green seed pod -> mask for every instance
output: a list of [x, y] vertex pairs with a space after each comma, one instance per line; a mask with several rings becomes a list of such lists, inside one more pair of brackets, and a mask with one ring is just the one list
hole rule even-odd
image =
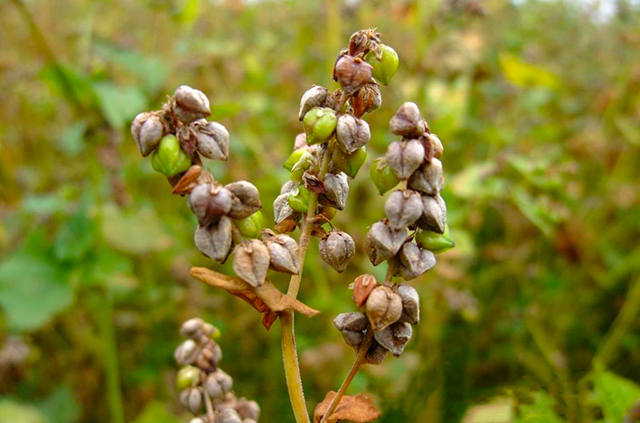
[[198, 383], [200, 379], [200, 369], [196, 367], [192, 366], [183, 366], [179, 371], [177, 375], [176, 382], [176, 389], [179, 391], [191, 387]]
[[375, 159], [370, 168], [370, 176], [380, 195], [383, 195], [397, 185], [400, 181], [396, 174], [394, 172], [383, 159]]
[[238, 220], [234, 220], [235, 225], [238, 230], [244, 237], [249, 238], [259, 238], [263, 227], [263, 216], [261, 211], [257, 211], [248, 217], [244, 219]]
[[371, 51], [365, 56], [365, 60], [371, 65], [373, 69], [372, 73], [374, 78], [381, 83], [385, 85], [388, 85], [398, 69], [399, 65], [399, 57], [394, 49], [380, 43], [378, 51]]
[[456, 245], [452, 238], [451, 238], [448, 225], [445, 225], [445, 229], [443, 235], [429, 230], [419, 230], [415, 238], [417, 243], [423, 248], [431, 251], [436, 254], [442, 253], [451, 249]]
[[298, 185], [289, 193], [288, 198], [288, 203], [292, 210], [297, 212], [304, 213], [308, 212], [310, 197], [310, 191], [303, 185]]
[[168, 135], [163, 137], [158, 147], [152, 155], [152, 161], [151, 161], [153, 169], [167, 176], [172, 176], [185, 171], [189, 169], [191, 165], [191, 160], [189, 157], [181, 148], [179, 140], [173, 135]]
[[313, 155], [305, 150], [299, 159], [293, 166], [291, 170], [291, 180], [297, 182], [302, 182], [302, 177], [305, 171], [310, 168], [313, 164]]
[[320, 108], [316, 107], [307, 112], [303, 120], [303, 126], [307, 135], [307, 142], [311, 145], [325, 142], [329, 140], [335, 131], [338, 119], [335, 110], [328, 108]]
[[308, 154], [310, 153], [304, 149], [300, 148], [293, 151], [289, 157], [282, 166], [289, 171], [291, 171], [293, 167], [300, 159], [303, 155]]

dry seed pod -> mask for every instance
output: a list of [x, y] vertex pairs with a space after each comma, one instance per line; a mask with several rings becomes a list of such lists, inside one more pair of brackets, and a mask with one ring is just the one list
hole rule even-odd
[[388, 354], [388, 350], [376, 342], [374, 342], [369, 349], [366, 354], [365, 359], [367, 363], [377, 365], [382, 363]]
[[176, 362], [182, 365], [190, 365], [194, 363], [197, 359], [201, 353], [201, 349], [197, 345], [192, 339], [188, 339], [179, 345], [176, 349], [174, 353], [174, 358]]
[[365, 314], [360, 312], [349, 312], [340, 314], [332, 321], [337, 330], [341, 331], [345, 330], [356, 331], [361, 331], [365, 330], [368, 326], [368, 320]]
[[364, 339], [364, 333], [361, 331], [354, 331], [343, 329], [341, 333], [344, 339], [348, 346], [355, 348], [359, 347], [362, 343]]
[[205, 322], [200, 318], [193, 318], [188, 320], [183, 323], [180, 330], [180, 334], [186, 337], [193, 339], [198, 339], [203, 330]]
[[163, 121], [157, 113], [149, 112], [144, 112], [137, 115], [133, 121], [131, 127], [131, 132], [140, 152], [144, 158], [156, 149], [162, 138], [165, 134], [165, 126]]
[[247, 418], [256, 421], [259, 419], [260, 413], [260, 408], [257, 402], [248, 400], [245, 398], [240, 398], [237, 402], [235, 408], [238, 413], [243, 420], [243, 423], [246, 423]]
[[299, 120], [302, 121], [306, 113], [310, 110], [315, 107], [325, 107], [327, 97], [331, 95], [330, 91], [324, 87], [314, 85], [308, 90], [304, 93], [301, 99], [299, 113]]
[[439, 194], [434, 196], [422, 196], [423, 206], [423, 213], [417, 223], [420, 228], [430, 230], [439, 234], [444, 234], [446, 227], [446, 204]]
[[430, 143], [432, 156], [438, 159], [440, 158], [443, 153], [443, 145], [441, 141], [437, 135], [431, 133], [427, 135], [428, 140]]
[[375, 288], [368, 297], [365, 307], [366, 314], [374, 331], [379, 331], [399, 320], [402, 313], [402, 300], [399, 295], [386, 286], [380, 285]]
[[372, 112], [378, 109], [381, 105], [382, 101], [380, 89], [378, 85], [374, 83], [367, 84], [358, 91], [355, 96], [351, 97], [350, 101], [356, 116], [359, 117], [368, 112]]
[[365, 303], [369, 295], [374, 288], [378, 285], [377, 281], [373, 275], [368, 274], [364, 274], [357, 277], [354, 282], [353, 289], [353, 297], [358, 308], [362, 307]]
[[278, 235], [267, 238], [264, 242], [268, 249], [270, 257], [270, 267], [277, 271], [294, 275], [300, 272], [299, 254], [298, 245], [294, 239], [286, 235]]
[[229, 134], [226, 128], [222, 125], [216, 122], [208, 122], [205, 120], [195, 122], [194, 126], [197, 132], [197, 144], [196, 144], [198, 152], [205, 157], [215, 160], [227, 160], [229, 152]]
[[274, 212], [275, 223], [278, 224], [286, 220], [297, 220], [300, 215], [298, 212], [296, 212], [290, 207], [288, 202], [289, 192], [282, 194], [278, 196], [274, 202], [273, 208]]
[[211, 398], [215, 399], [220, 397], [224, 395], [224, 392], [219, 382], [217, 381], [215, 373], [210, 373], [207, 377], [204, 384], [205, 389]]
[[419, 219], [422, 214], [423, 210], [422, 200], [420, 196], [417, 192], [410, 190], [395, 190], [388, 198], [385, 203], [384, 210], [389, 220], [390, 226], [394, 229], [400, 229], [405, 228], [412, 224]]
[[397, 322], [382, 330], [375, 332], [374, 337], [378, 343], [392, 353], [395, 357], [399, 357], [403, 352], [405, 347], [412, 335], [412, 328], [409, 323], [401, 322]]
[[417, 105], [412, 102], [405, 102], [391, 119], [389, 125], [392, 133], [399, 136], [412, 138], [421, 136], [425, 134], [425, 125], [421, 116], [420, 115], [420, 111]]
[[225, 216], [218, 221], [207, 226], [198, 225], [194, 238], [195, 245], [202, 254], [218, 262], [223, 263], [229, 255], [232, 242], [232, 220]]
[[210, 420], [205, 416], [200, 416], [202, 417], [197, 417], [190, 420], [189, 423], [213, 423], [208, 421]]
[[210, 106], [209, 99], [200, 91], [184, 85], [177, 88], [174, 94], [175, 105], [173, 111], [180, 121], [187, 124], [197, 120], [205, 118], [210, 115]]
[[[406, 239], [406, 231], [403, 229], [394, 230], [387, 221], [379, 221], [372, 225], [367, 235], [368, 242], [371, 246], [376, 248], [378, 257], [386, 256], [390, 257], [396, 254], [400, 249]], [[386, 259], [385, 257], [381, 261]]]
[[297, 186], [298, 184], [299, 183], [291, 180], [290, 180], [286, 182], [281, 188], [280, 194], [287, 194], [293, 190], [293, 188]]
[[345, 173], [339, 172], [338, 174], [328, 173], [326, 174], [323, 182], [326, 191], [323, 195], [329, 201], [328, 205], [339, 210], [343, 210], [345, 206], [349, 191], [348, 177]]
[[232, 199], [231, 208], [229, 212], [229, 216], [238, 220], [244, 219], [261, 209], [262, 205], [260, 199], [260, 195], [256, 186], [246, 181], [238, 181], [226, 185], [225, 188], [230, 191]]
[[306, 139], [306, 133], [302, 132], [297, 135], [294, 142], [294, 146], [293, 151], [301, 149], [307, 149], [310, 147]]
[[350, 235], [342, 231], [333, 230], [324, 236], [321, 240], [319, 246], [320, 255], [322, 259], [339, 273], [341, 273], [345, 270], [348, 263], [355, 253], [355, 244]]
[[400, 251], [399, 258], [402, 265], [400, 271], [405, 280], [410, 280], [416, 278], [435, 266], [436, 262], [435, 255], [429, 250], [420, 249], [417, 245], [411, 242], [406, 242]]
[[[203, 402], [202, 394], [199, 388], [194, 387], [187, 389], [188, 393], [184, 399], [183, 405], [184, 405], [194, 414], [198, 414], [202, 408]], [[182, 401], [182, 395], [181, 398]]]
[[428, 195], [435, 195], [440, 193], [444, 187], [444, 179], [442, 163], [438, 159], [434, 158], [427, 163], [424, 163], [417, 171], [413, 173], [408, 181], [408, 187]]
[[260, 240], [255, 240], [246, 241], [242, 244], [238, 245], [234, 251], [233, 268], [237, 275], [252, 286], [257, 287], [261, 286], [265, 281], [270, 262], [269, 250]]
[[418, 325], [420, 318], [420, 300], [419, 295], [416, 289], [410, 285], [402, 284], [397, 287], [397, 292], [400, 296], [402, 298], [403, 310], [400, 321], [407, 322], [413, 325]]
[[348, 114], [344, 114], [339, 117], [336, 130], [336, 137], [339, 148], [347, 154], [351, 154], [359, 148], [363, 147], [371, 138], [370, 128], [367, 122]]
[[364, 85], [370, 82], [372, 78], [372, 66], [359, 58], [355, 58], [349, 55], [344, 55], [337, 60], [334, 69], [334, 79], [339, 82], [345, 92], [349, 95], [353, 94]]
[[416, 140], [411, 140], [409, 141], [397, 141], [390, 144], [385, 155], [386, 160], [389, 166], [400, 179], [405, 180], [409, 178], [420, 166], [424, 160], [425, 156], [425, 152], [422, 143]]
[[221, 411], [218, 416], [217, 422], [222, 423], [243, 423], [241, 418], [239, 414], [232, 408], [226, 408]]
[[232, 197], [230, 192], [226, 189], [218, 185], [214, 185], [206, 183], [197, 185], [191, 192], [188, 198], [188, 206], [196, 216], [200, 225], [207, 226], [214, 222], [218, 221], [222, 217], [228, 214], [232, 206]]

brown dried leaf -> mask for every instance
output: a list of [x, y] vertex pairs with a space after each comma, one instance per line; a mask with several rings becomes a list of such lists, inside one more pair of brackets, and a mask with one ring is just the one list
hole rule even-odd
[[312, 226], [312, 227], [310, 235], [316, 237], [322, 237], [326, 235], [327, 233], [325, 229], [321, 226], [317, 225]]
[[259, 312], [264, 314], [263, 319], [263, 324], [267, 330], [275, 320], [277, 314], [284, 311], [293, 310], [308, 317], [312, 317], [320, 313], [319, 311], [311, 308], [299, 301], [282, 293], [272, 284], [268, 278], [265, 280], [264, 284], [257, 288], [254, 288], [239, 277], [225, 275], [206, 268], [198, 267], [194, 267], [190, 270], [192, 276], [208, 285], [224, 289], [233, 295], [245, 301], [251, 305]]
[[353, 291], [353, 297], [356, 303], [357, 307], [362, 307], [366, 302], [371, 292], [377, 285], [377, 281], [373, 275], [368, 274], [364, 274], [357, 277], [354, 282]]
[[280, 222], [275, 225], [275, 229], [280, 233], [287, 233], [295, 231], [295, 230], [299, 224], [297, 221], [288, 219]]
[[[357, 423], [365, 423], [379, 418], [381, 415], [370, 398], [362, 394], [358, 394], [354, 396], [345, 396], [341, 398], [339, 404], [331, 416], [327, 420], [328, 423], [335, 423], [341, 420], [348, 420]], [[317, 405], [314, 414], [314, 422], [319, 423], [326, 412], [336, 393], [335, 391], [329, 391], [322, 402]]]
[[310, 191], [315, 192], [319, 194], [326, 193], [327, 191], [324, 184], [322, 180], [321, 180], [314, 174], [308, 171], [303, 174], [302, 178], [305, 185]]

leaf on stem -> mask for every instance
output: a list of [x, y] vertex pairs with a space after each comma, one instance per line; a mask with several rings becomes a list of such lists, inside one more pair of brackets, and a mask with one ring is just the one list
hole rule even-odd
[[[341, 420], [347, 420], [356, 423], [365, 423], [379, 418], [381, 414], [374, 405], [372, 399], [362, 394], [358, 394], [354, 396], [343, 396], [332, 415], [327, 419], [327, 423], [335, 423]], [[336, 391], [329, 391], [322, 402], [317, 405], [314, 412], [314, 422], [319, 423], [328, 409], [336, 394]]]

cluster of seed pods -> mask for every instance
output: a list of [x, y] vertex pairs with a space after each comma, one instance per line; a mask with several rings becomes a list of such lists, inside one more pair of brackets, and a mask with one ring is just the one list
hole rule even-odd
[[218, 330], [212, 325], [198, 318], [194, 318], [184, 322], [179, 332], [188, 339], [179, 345], [175, 351], [174, 358], [182, 367], [178, 373], [175, 385], [180, 392], [180, 401], [190, 412], [197, 416], [189, 423], [257, 423], [260, 413], [260, 408], [258, 404], [245, 398], [237, 398], [233, 391], [233, 379], [217, 366], [222, 357], [222, 351], [213, 339], [219, 334]]

